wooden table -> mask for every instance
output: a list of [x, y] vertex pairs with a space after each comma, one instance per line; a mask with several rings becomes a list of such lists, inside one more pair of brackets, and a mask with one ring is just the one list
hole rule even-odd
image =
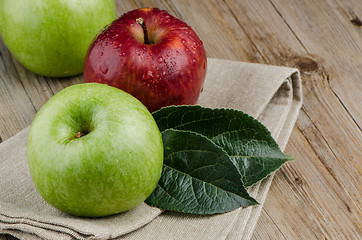
[[[209, 57], [296, 67], [300, 69], [303, 81], [304, 103], [285, 152], [290, 155], [295, 156], [296, 160], [285, 165], [277, 172], [254, 234], [254, 239], [359, 239], [361, 235], [361, 162], [362, 136], [361, 132], [362, 116], [362, 2], [358, 0], [229, 0], [222, 1], [170, 0], [165, 1], [139, 0], [132, 1], [116, 0], [118, 15], [134, 8], [149, 6], [164, 9], [191, 25], [203, 41]], [[65, 79], [48, 78], [35, 75], [22, 67], [12, 56], [0, 39], [0, 142], [12, 136], [30, 124], [39, 108], [55, 93], [67, 86], [83, 81], [81, 76]], [[0, 239], [14, 239], [11, 237], [2, 235]]]

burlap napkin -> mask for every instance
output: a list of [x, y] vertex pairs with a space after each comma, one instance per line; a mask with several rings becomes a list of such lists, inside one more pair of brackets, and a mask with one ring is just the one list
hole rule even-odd
[[[73, 217], [60, 212], [49, 205], [39, 196], [32, 181], [28, 170], [26, 156], [26, 148], [27, 128], [8, 140], [0, 144], [0, 233], [7, 233], [22, 239], [107, 239], [111, 238], [124, 239], [249, 239], [253, 232], [268, 192], [273, 176], [272, 175], [249, 189], [250, 194], [258, 200], [261, 205], [245, 208], [240, 208], [229, 213], [212, 216], [199, 216], [169, 212], [162, 213], [159, 209], [150, 207], [144, 204], [128, 212], [104, 218], [94, 219]], [[284, 149], [297, 117], [302, 101], [301, 82], [298, 70], [289, 68], [214, 59], [208, 59], [208, 70], [203, 91], [199, 100], [200, 105], [211, 107], [219, 107], [239, 109], [257, 118], [266, 125], [282, 149]]]

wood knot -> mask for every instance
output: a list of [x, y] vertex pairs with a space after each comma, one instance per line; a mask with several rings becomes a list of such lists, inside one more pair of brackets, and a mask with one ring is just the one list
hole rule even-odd
[[303, 57], [297, 57], [292, 60], [293, 65], [295, 66], [303, 72], [311, 72], [316, 70], [319, 68], [318, 63], [313, 60], [309, 58]]
[[297, 185], [303, 185], [304, 183], [304, 182], [301, 178], [297, 177], [295, 177], [294, 181], [295, 181]]
[[353, 25], [354, 23], [354, 25], [359, 27], [362, 26], [362, 22], [357, 16], [355, 17], [354, 18], [350, 20]]

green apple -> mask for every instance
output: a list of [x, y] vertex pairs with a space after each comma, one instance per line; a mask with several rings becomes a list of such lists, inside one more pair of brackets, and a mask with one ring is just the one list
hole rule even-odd
[[105, 26], [114, 20], [115, 16], [115, 5], [114, 0], [4, 0], [0, 0], [0, 32], [4, 42], [10, 51], [20, 63], [30, 70], [38, 74], [53, 77], [62, 77], [74, 75], [82, 73], [86, 53], [88, 48], [96, 34]]
[[152, 193], [161, 175], [163, 163], [163, 146], [161, 134], [155, 121], [145, 106], [132, 96], [116, 88], [104, 84], [94, 83], [72, 85], [64, 89], [55, 95], [46, 103], [42, 107], [36, 115], [30, 127], [27, 143], [27, 153], [29, 169], [37, 190], [44, 199], [56, 208], [72, 215], [90, 217], [97, 217], [110, 215], [129, 210], [140, 204]]

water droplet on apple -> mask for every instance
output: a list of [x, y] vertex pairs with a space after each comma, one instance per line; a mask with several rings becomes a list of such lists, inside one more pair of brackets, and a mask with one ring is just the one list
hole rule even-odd
[[184, 45], [186, 41], [183, 39], [182, 42]]
[[166, 75], [166, 71], [163, 71], [162, 74], [162, 76], [165, 76]]
[[100, 67], [100, 71], [104, 74], [106, 74], [108, 71], [108, 66], [107, 65], [103, 63]]
[[159, 57], [158, 60], [159, 63], [162, 63], [163, 62], [163, 58], [161, 57]]

